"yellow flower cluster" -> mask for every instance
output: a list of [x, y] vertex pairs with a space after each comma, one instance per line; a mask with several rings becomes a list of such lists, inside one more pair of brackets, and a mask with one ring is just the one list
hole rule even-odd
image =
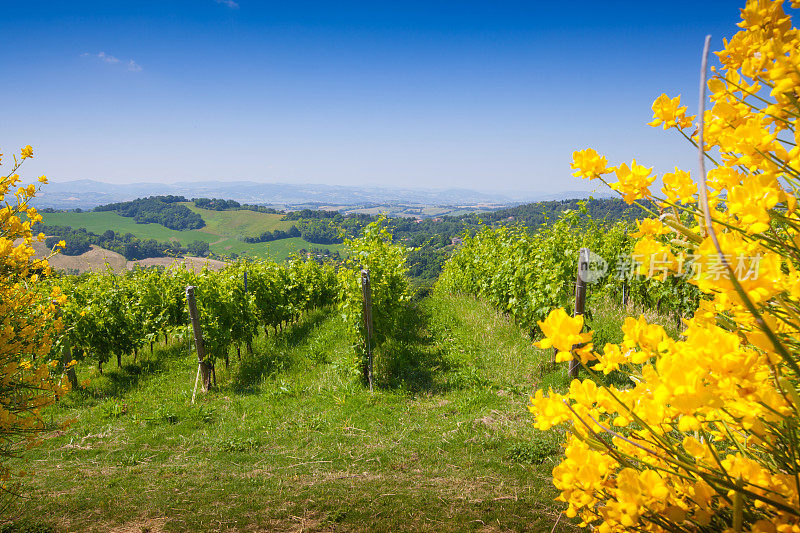
[[676, 167], [674, 173], [665, 173], [662, 177], [663, 186], [662, 191], [668, 200], [674, 203], [681, 202], [687, 203], [693, 201], [694, 197], [697, 192], [697, 186], [691, 178], [689, 172], [680, 170]]
[[[62, 322], [57, 315], [57, 307], [64, 304], [66, 298], [57, 287], [46, 290], [40, 280], [51, 273], [46, 259], [34, 260], [33, 242], [44, 240], [44, 234], [34, 235], [30, 226], [43, 218], [27, 203], [37, 192], [35, 185], [19, 187], [12, 196], [16, 201], [9, 202], [5, 199], [20, 181], [17, 171], [24, 160], [33, 157], [32, 147], [27, 146], [21, 150], [21, 159], [14, 158], [14, 165], [8, 175], [0, 178], [0, 222], [0, 348], [0, 439], [4, 444], [0, 452], [0, 490], [9, 490], [12, 472], [6, 460], [18, 453], [20, 445], [30, 446], [45, 427], [40, 415], [41, 409], [68, 391], [68, 382], [54, 373], [58, 362], [49, 359], [50, 352]], [[38, 181], [45, 183], [47, 179], [43, 175]]]
[[[546, 337], [538, 343], [538, 347], [545, 349], [553, 347], [558, 351], [556, 357], [557, 362], [573, 360], [572, 349], [577, 345], [588, 343], [591, 339], [591, 333], [581, 333], [584, 323], [582, 314], [571, 318], [563, 309], [556, 309], [545, 320], [537, 323]], [[588, 344], [575, 349], [575, 354], [589, 356], [592, 346]]]
[[680, 96], [671, 99], [665, 94], [661, 94], [655, 101], [652, 107], [654, 114], [654, 120], [647, 124], [655, 127], [661, 125], [664, 130], [675, 127], [682, 129], [690, 126], [695, 118], [694, 116], [686, 116], [686, 106], [680, 106]]
[[570, 167], [576, 171], [572, 174], [577, 177], [593, 179], [614, 170], [607, 168], [607, 158], [599, 155], [594, 149], [589, 148], [584, 150], [573, 152], [573, 158], [574, 160]]
[[[599, 386], [591, 379], [573, 381], [567, 394], [538, 391], [530, 400], [536, 426], [544, 430], [563, 423], [569, 430], [564, 459], [552, 472], [569, 517], [577, 516], [596, 531], [705, 531], [800, 532], [800, 230], [796, 201], [800, 185], [800, 135], [795, 127], [800, 113], [800, 35], [779, 0], [749, 0], [741, 13], [741, 29], [717, 55], [722, 65], [708, 82], [711, 106], [703, 117], [704, 150], [712, 170], [698, 179], [708, 182], [707, 200], [697, 194], [702, 186], [681, 169], [663, 175], [663, 198], [653, 198], [649, 188], [656, 176], [635, 162], [614, 169], [618, 181], [608, 184], [628, 202], [646, 199], [653, 218], [639, 222], [634, 253], [662, 258], [666, 276], [686, 267], [676, 257], [690, 253], [695, 259], [691, 267], [705, 274], [690, 279], [706, 295], [678, 338], [670, 338], [661, 327], [630, 317], [623, 324], [624, 341], [578, 355], [590, 374], [623, 371], [632, 378], [629, 387]], [[547, 337], [539, 344], [575, 353], [592, 335], [557, 309], [540, 326]], [[694, 121], [679, 100], [662, 95], [654, 101], [652, 126], [675, 130], [698, 145], [700, 130], [684, 132]], [[575, 175], [593, 180], [609, 173], [605, 158], [590, 149], [573, 154]]]

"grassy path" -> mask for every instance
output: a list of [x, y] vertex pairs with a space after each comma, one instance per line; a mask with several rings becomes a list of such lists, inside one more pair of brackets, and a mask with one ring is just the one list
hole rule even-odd
[[[407, 335], [381, 351], [380, 386], [372, 396], [349, 376], [349, 348], [337, 313], [317, 311], [281, 335], [257, 339], [256, 354], [217, 372], [221, 388], [190, 403], [196, 367], [184, 346], [164, 347], [138, 363], [93, 378], [86, 391], [75, 393], [50, 413], [54, 420], [77, 419], [68, 430], [53, 432], [41, 447], [31, 452], [24, 492], [5, 530], [32, 531], [242, 531], [265, 530], [292, 531], [551, 531], [559, 515], [548, 476], [559, 453], [558, 436], [534, 430], [525, 404], [543, 371], [539, 363], [548, 356], [536, 350], [514, 325], [481, 302], [462, 297], [434, 296], [422, 302], [411, 314]], [[571, 531], [563, 516], [555, 531]]]

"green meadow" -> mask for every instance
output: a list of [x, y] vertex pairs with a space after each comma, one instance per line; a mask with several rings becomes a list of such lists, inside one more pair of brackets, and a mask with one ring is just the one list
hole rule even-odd
[[219, 235], [226, 235], [256, 237], [265, 231], [288, 230], [295, 222], [281, 220], [283, 215], [279, 214], [261, 213], [248, 210], [234, 210], [218, 211], [200, 208], [196, 207], [192, 202], [180, 202], [194, 212], [200, 214], [207, 226], [200, 230]]

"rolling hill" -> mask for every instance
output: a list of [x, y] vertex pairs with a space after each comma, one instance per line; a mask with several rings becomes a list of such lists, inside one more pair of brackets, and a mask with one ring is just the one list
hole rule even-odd
[[201, 241], [209, 243], [211, 251], [220, 256], [235, 254], [240, 255], [245, 254], [256, 257], [269, 257], [276, 260], [283, 260], [301, 249], [326, 248], [333, 252], [341, 250], [342, 244], [319, 245], [311, 244], [299, 238], [291, 238], [262, 243], [247, 243], [240, 240], [241, 237], [258, 235], [265, 231], [286, 230], [292, 226], [292, 222], [281, 220], [282, 215], [243, 210], [215, 211], [195, 207], [191, 202], [185, 205], [202, 216], [206, 223], [205, 227], [199, 230], [173, 230], [156, 223], [138, 224], [131, 218], [107, 211], [99, 212], [64, 212], [42, 213], [44, 225], [69, 226], [76, 229], [83, 228], [92, 233], [100, 234], [109, 229], [121, 234], [130, 233], [141, 239], [154, 239], [158, 241], [173, 241], [185, 246], [195, 241]]

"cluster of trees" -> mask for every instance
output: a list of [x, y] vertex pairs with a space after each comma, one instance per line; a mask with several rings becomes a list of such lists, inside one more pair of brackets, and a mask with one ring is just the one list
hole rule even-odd
[[343, 242], [344, 234], [343, 230], [331, 220], [322, 219], [313, 221], [300, 221], [300, 232], [304, 241], [315, 244], [339, 244]]
[[229, 200], [214, 198], [204, 198], [193, 198], [192, 200], [195, 206], [201, 208], [218, 211], [231, 210], [246, 210], [271, 214], [283, 214], [284, 212], [273, 208], [259, 205], [249, 204], [241, 204], [234, 200]]
[[210, 248], [208, 242], [196, 241], [184, 247], [176, 242], [161, 242], [154, 239], [141, 239], [130, 233], [121, 234], [109, 229], [99, 235], [88, 231], [84, 228], [73, 229], [69, 226], [51, 226], [40, 224], [35, 224], [34, 231], [49, 235], [44, 243], [51, 249], [62, 239], [65, 243], [65, 247], [60, 252], [64, 255], [73, 256], [82, 254], [90, 250], [92, 244], [120, 254], [128, 260], [138, 260], [152, 257], [179, 256], [186, 254], [203, 257], [209, 254]]
[[237, 209], [241, 207], [240, 203], [234, 200], [229, 200], [214, 198], [193, 198], [192, 200], [195, 206], [201, 208], [218, 211]]
[[124, 217], [132, 217], [136, 223], [156, 223], [175, 230], [199, 229], [205, 226], [205, 222], [199, 214], [195, 213], [185, 206], [178, 203], [188, 201], [184, 196], [165, 195], [167, 196], [152, 196], [125, 202], [112, 203], [96, 207], [93, 211], [113, 211]]
[[282, 230], [266, 231], [256, 237], [243, 237], [243, 241], [249, 243], [259, 243], [301, 236], [300, 230], [294, 225], [287, 231]]
[[378, 217], [366, 214], [350, 214], [344, 215], [337, 211], [303, 209], [288, 213], [284, 216], [283, 220], [299, 221], [300, 236], [306, 241], [313, 244], [341, 244], [345, 238], [355, 238], [361, 235], [364, 228], [370, 223], [376, 221]]
[[335, 218], [338, 214], [341, 218], [341, 214], [337, 211], [316, 210], [308, 209], [302, 209], [304, 210], [293, 211], [285, 214], [282, 220], [291, 221], [297, 221], [307, 219], [322, 219]]
[[[544, 224], [549, 224], [560, 217], [565, 210], [573, 210], [583, 209], [592, 220], [633, 220], [647, 216], [643, 209], [636, 204], [630, 205], [619, 198], [605, 198], [583, 200], [577, 199], [554, 201], [548, 201], [525, 204], [509, 208], [482, 213], [462, 215], [457, 218], [469, 225], [478, 224], [482, 221], [490, 225], [502, 225], [507, 226], [521, 223], [531, 229], [535, 229]], [[644, 207], [653, 208], [646, 201]]]

